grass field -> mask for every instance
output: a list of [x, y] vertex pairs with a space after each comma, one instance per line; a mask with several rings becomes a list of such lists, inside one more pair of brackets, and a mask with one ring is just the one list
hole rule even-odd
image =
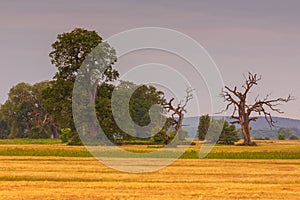
[[[300, 141], [256, 141], [259, 146], [236, 146], [216, 145], [211, 152], [206, 158], [211, 159], [300, 159]], [[93, 157], [83, 146], [68, 146], [64, 144], [58, 143], [58, 141], [53, 142], [45, 140], [20, 140], [19, 144], [12, 140], [8, 140], [7, 144], [0, 140], [0, 156], [45, 156], [68, 157]], [[129, 145], [119, 147], [128, 151], [140, 153], [146, 153], [157, 150], [156, 148], [150, 148], [146, 145]], [[200, 145], [198, 142], [197, 145], [189, 148], [181, 157], [187, 159], [198, 159]], [[102, 149], [109, 154], [107, 147]], [[170, 156], [172, 153], [172, 149], [170, 149]]]
[[[169, 166], [156, 172], [139, 174], [122, 173], [107, 167], [91, 156], [84, 147], [72, 147], [56, 143], [50, 144], [44, 141], [43, 145], [29, 142], [18, 145], [13, 142], [0, 145], [0, 199], [183, 199], [300, 199], [300, 159], [296, 156], [300, 155], [300, 143], [287, 141], [261, 141], [257, 147], [228, 146], [216, 146], [208, 157], [210, 159], [188, 159], [187, 157], [197, 153], [197, 146], [191, 148], [184, 159], [179, 159]], [[125, 149], [138, 152], [154, 151], [146, 146], [126, 146]], [[261, 154], [265, 154], [266, 159], [253, 159]], [[275, 154], [279, 154], [285, 159], [273, 159]], [[228, 159], [229, 155], [238, 155], [233, 159]], [[242, 155], [247, 155], [249, 159], [241, 159]], [[288, 159], [288, 154], [293, 154], [293, 159]], [[221, 159], [213, 159], [221, 154]]]

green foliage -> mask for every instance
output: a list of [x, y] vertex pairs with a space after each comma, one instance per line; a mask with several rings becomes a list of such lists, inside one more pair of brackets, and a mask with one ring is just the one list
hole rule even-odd
[[61, 139], [63, 143], [64, 143], [68, 142], [71, 136], [71, 129], [69, 128], [62, 128], [61, 131], [60, 139]]
[[94, 31], [90, 31], [80, 28], [76, 28], [72, 31], [67, 33], [58, 34], [57, 39], [52, 45], [53, 50], [51, 51], [49, 55], [51, 59], [51, 63], [57, 67], [58, 71], [54, 78], [74, 81], [76, 77], [76, 73], [82, 64], [87, 55], [92, 51], [92, 49], [102, 42], [102, 38]]
[[46, 113], [42, 97], [42, 90], [48, 86], [49, 82], [45, 81], [32, 85], [25, 83], [20, 83], [10, 89], [8, 96], [8, 100], [1, 107], [0, 112], [3, 120], [9, 128], [6, 131], [9, 129], [9, 138], [18, 138], [31, 137], [35, 138], [41, 136], [44, 138], [50, 137], [51, 133], [48, 133], [50, 125], [47, 120], [47, 113]]
[[[140, 85], [134, 92], [131, 97], [130, 102], [130, 114], [132, 119], [135, 123], [136, 125], [134, 127], [136, 134], [137, 137], [148, 138], [146, 137], [151, 138], [152, 132], [152, 126], [147, 126], [150, 128], [146, 129], [144, 127], [150, 124], [155, 125], [160, 124], [160, 119], [162, 119], [163, 118], [155, 117], [157, 118], [152, 118], [153, 121], [151, 121], [149, 113], [150, 108], [152, 107], [153, 109], [151, 114], [154, 116], [161, 116], [161, 109], [158, 107], [153, 107], [152, 106], [161, 102], [163, 98], [163, 92], [157, 90], [155, 87], [152, 86]], [[158, 127], [159, 130], [163, 127]]]
[[198, 129], [198, 135], [199, 139], [203, 139], [205, 138], [208, 131], [209, 131], [210, 135], [207, 139], [207, 140], [211, 142], [216, 140], [219, 133], [220, 131], [221, 133], [216, 143], [223, 144], [231, 145], [238, 141], [239, 140], [238, 131], [234, 125], [230, 125], [226, 120], [221, 120], [211, 119], [208, 115], [204, 115], [200, 117]]
[[44, 88], [42, 92], [42, 97], [44, 102], [44, 106], [48, 114], [50, 114], [53, 118], [53, 119], [58, 126], [59, 127], [68, 127], [72, 129], [73, 130], [75, 130], [75, 126], [73, 121], [72, 108], [72, 101], [71, 101], [73, 86], [73, 82], [69, 80], [57, 79], [59, 80], [53, 81], [51, 82], [48, 87]]
[[286, 135], [282, 133], [278, 134], [278, 139], [281, 140], [285, 140], [286, 139]]
[[198, 131], [198, 139], [203, 141], [204, 140], [209, 128], [210, 124], [210, 119], [209, 115], [202, 115], [199, 120]]
[[225, 144], [230, 145], [235, 144], [233, 143], [239, 141], [239, 136], [238, 138], [236, 127], [234, 125], [230, 125], [226, 120], [223, 125], [223, 129], [219, 138], [219, 139], [218, 143], [221, 144]]
[[[161, 131], [157, 133], [152, 136], [152, 141], [153, 141], [157, 144], [169, 144], [171, 142], [175, 145], [179, 144], [183, 144], [185, 142], [188, 135], [188, 132], [181, 130], [177, 135], [175, 130], [171, 131], [168, 134], [167, 131], [164, 129], [161, 130]], [[167, 137], [168, 136], [170, 137]]]
[[152, 141], [153, 139], [154, 143], [159, 144], [165, 144], [167, 142], [163, 134], [161, 133], [156, 133], [158, 134], [154, 134], [152, 137]]
[[[102, 129], [110, 141], [119, 143], [121, 139], [122, 140], [133, 140], [135, 135], [137, 140], [140, 137], [146, 139], [150, 139], [152, 134], [151, 126], [149, 126], [149, 129], [142, 129], [138, 127], [138, 125], [143, 126], [147, 125], [150, 121], [149, 110], [151, 106], [158, 103], [161, 99], [161, 92], [156, 90], [156, 88], [151, 87], [144, 85], [139, 86], [133, 83], [121, 81], [117, 87], [109, 84], [101, 84], [98, 90], [98, 95], [96, 99], [96, 107], [97, 117]], [[120, 119], [119, 124], [122, 128], [122, 131], [116, 123], [114, 119]], [[117, 91], [114, 95], [114, 100], [112, 103], [112, 94], [113, 90]], [[130, 116], [126, 116], [126, 113], [129, 108]], [[114, 117], [112, 111], [112, 104], [114, 107]], [[133, 90], [135, 90], [132, 96], [130, 96]], [[137, 125], [136, 125], [130, 121], [133, 120]], [[129, 103], [125, 101], [128, 99]], [[155, 121], [151, 123], [158, 123]], [[131, 133], [130, 135], [127, 133]]]
[[[118, 78], [119, 74], [117, 71], [112, 69], [112, 65], [116, 62], [116, 55], [114, 49], [110, 47], [108, 43], [102, 43], [102, 39], [95, 31], [91, 31], [79, 28], [77, 28], [68, 33], [59, 34], [56, 41], [52, 45], [53, 51], [49, 54], [52, 63], [57, 67], [58, 71], [54, 78], [56, 79], [50, 87], [43, 93], [46, 100], [47, 108], [48, 112], [54, 116], [54, 121], [61, 127], [69, 127], [71, 130], [71, 134], [69, 144], [80, 144], [81, 141], [75, 128], [72, 112], [72, 94], [75, 78], [79, 76], [79, 80], [83, 80], [82, 85], [83, 89], [81, 94], [75, 94], [83, 97], [86, 102], [88, 96], [95, 95], [86, 83], [95, 85], [97, 90], [98, 83], [100, 80], [104, 82], [112, 81]], [[86, 115], [79, 115], [77, 121], [84, 121], [85, 119], [89, 119], [89, 106], [78, 105], [76, 110]], [[81, 127], [84, 129], [90, 134], [96, 130], [96, 126], [94, 122], [89, 121], [87, 127]], [[96, 99], [94, 98], [89, 98], [87, 103], [92, 105]], [[97, 45], [102, 45], [100, 48], [94, 49]]]
[[33, 127], [32, 126], [30, 133], [28, 134], [28, 138], [38, 139], [41, 138], [41, 139], [44, 138], [42, 139], [50, 138], [51, 136], [51, 131], [46, 129], [42, 129], [42, 130], [37, 126]]

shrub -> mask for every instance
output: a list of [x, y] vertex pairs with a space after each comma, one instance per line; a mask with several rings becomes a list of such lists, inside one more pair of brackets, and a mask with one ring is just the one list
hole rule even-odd
[[158, 133], [152, 136], [152, 138], [153, 142], [157, 144], [161, 144], [166, 142], [164, 137], [162, 133]]
[[281, 140], [285, 140], [286, 139], [286, 135], [282, 133], [278, 134], [278, 139]]
[[69, 128], [62, 128], [61, 131], [60, 139], [61, 139], [63, 143], [64, 143], [68, 142], [71, 136], [71, 129]]

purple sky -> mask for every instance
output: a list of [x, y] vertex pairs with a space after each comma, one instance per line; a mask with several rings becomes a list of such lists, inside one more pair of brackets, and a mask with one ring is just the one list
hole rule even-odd
[[300, 1], [263, 0], [235, 1], [183, 1], [177, 0], [162, 1], [130, 0], [108, 1], [95, 0], [81, 1], [77, 0], [71, 1], [56, 0], [50, 1], [0, 1], [0, 53], [1, 57], [0, 92], [0, 102], [4, 102], [7, 97], [7, 93], [12, 86], [20, 82], [27, 82], [32, 83], [51, 78], [55, 72], [55, 67], [51, 65], [48, 54], [51, 50], [50, 46], [55, 40], [57, 34], [69, 31], [76, 27], [81, 27], [96, 30], [104, 39], [119, 32], [138, 27], [152, 26], [170, 28], [188, 35], [203, 45], [210, 54], [218, 66], [224, 79], [225, 84], [230, 86], [243, 83], [242, 74], [249, 71], [263, 75], [263, 80], [254, 92], [263, 95], [272, 92], [273, 97], [284, 96], [290, 93], [299, 99], [281, 107], [285, 114], [277, 116], [283, 116], [300, 119], [300, 97], [299, 82], [300, 69], [299, 64], [300, 56]]

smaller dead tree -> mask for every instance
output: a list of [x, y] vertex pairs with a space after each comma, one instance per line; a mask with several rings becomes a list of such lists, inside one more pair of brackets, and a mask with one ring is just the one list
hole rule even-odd
[[262, 79], [255, 74], [251, 74], [249, 71], [248, 77], [245, 77], [247, 82], [242, 86], [244, 90], [243, 92], [238, 91], [236, 86], [232, 89], [226, 86], [222, 94], [224, 101], [228, 103], [224, 111], [227, 111], [230, 107], [233, 108], [233, 112], [231, 118], [235, 120], [230, 123], [235, 124], [240, 124], [241, 128], [244, 138], [244, 144], [250, 144], [251, 142], [250, 131], [251, 133], [250, 122], [255, 121], [259, 118], [257, 117], [250, 117], [252, 113], [256, 113], [259, 115], [264, 115], [264, 116], [270, 127], [274, 126], [275, 121], [273, 119], [270, 112], [284, 113], [276, 107], [281, 103], [288, 102], [294, 99], [290, 94], [287, 98], [270, 99], [270, 95], [267, 95], [264, 99], [259, 99], [257, 95], [253, 104], [247, 104], [247, 99], [249, 92], [253, 86], [257, 85], [257, 83]]
[[[173, 104], [174, 98], [170, 98], [169, 102], [164, 101], [160, 104], [162, 105], [164, 109], [166, 109], [168, 113], [171, 112], [171, 124], [175, 129], [176, 135], [180, 133], [179, 132], [182, 126], [182, 124], [184, 117], [184, 113], [187, 113], [186, 107], [189, 101], [193, 98], [193, 93], [192, 95], [193, 89], [189, 87], [189, 88], [186, 89], [186, 95], [183, 100], [179, 101], [181, 102], [175, 106]], [[170, 135], [169, 137], [166, 133], [164, 136], [167, 142], [168, 141], [170, 140]]]

